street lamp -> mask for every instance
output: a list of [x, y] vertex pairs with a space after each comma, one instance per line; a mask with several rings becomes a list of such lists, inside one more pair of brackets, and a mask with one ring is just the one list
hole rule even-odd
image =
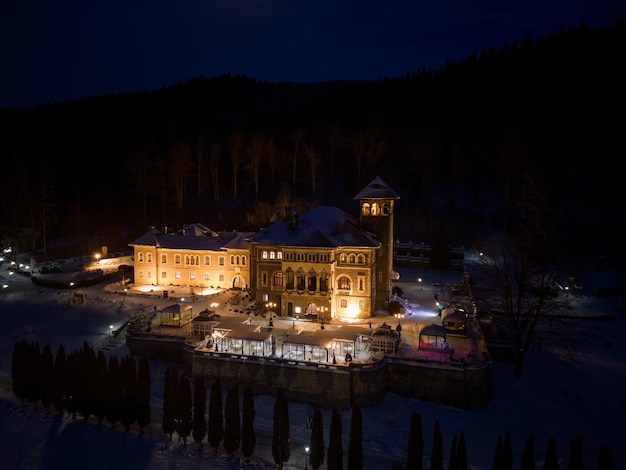
[[74, 282], [70, 282], [70, 298], [72, 295], [72, 289], [74, 286]]
[[418, 282], [420, 286], [420, 290], [422, 290], [423, 289], [422, 284], [422, 278], [420, 278], [422, 277], [418, 278]]
[[110, 325], [109, 328], [110, 333], [110, 337], [112, 337], [112, 332], [114, 327], [112, 326], [114, 325]]
[[277, 304], [272, 302], [268, 302], [267, 304], [266, 302], [266, 307], [269, 311], [270, 318], [269, 319], [269, 327], [273, 327], [273, 308], [276, 307]]
[[215, 302], [214, 302], [210, 304], [211, 309], [214, 315], [215, 315], [216, 311], [216, 309], [219, 305], [219, 303]]
[[308, 454], [310, 449], [309, 446], [306, 446], [305, 449], [305, 470], [307, 469], [308, 458]]

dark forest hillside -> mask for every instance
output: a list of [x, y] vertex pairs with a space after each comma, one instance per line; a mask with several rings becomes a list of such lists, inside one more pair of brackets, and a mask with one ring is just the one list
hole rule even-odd
[[267, 224], [274, 211], [289, 206], [301, 208], [325, 202], [355, 212], [354, 194], [374, 177], [379, 175], [402, 196], [397, 209], [397, 239], [426, 241], [443, 232], [448, 240], [468, 245], [487, 233], [508, 226], [515, 217], [524, 175], [530, 175], [548, 196], [554, 215], [554, 227], [570, 255], [619, 249], [619, 235], [626, 221], [618, 163], [626, 154], [626, 93], [626, 25], [618, 21], [613, 27], [590, 31], [583, 25], [542, 38], [527, 37], [476, 52], [461, 62], [447, 61], [438, 69], [409, 72], [404, 76], [371, 82], [267, 83], [240, 76], [198, 78], [153, 92], [94, 97], [24, 110], [0, 110], [3, 135], [0, 151], [3, 163], [0, 214], [4, 235], [21, 242], [23, 250], [42, 245], [43, 233], [51, 239], [72, 234], [99, 244], [118, 237], [121, 245], [150, 225], [179, 227], [182, 223], [201, 222], [215, 229], [257, 229]]

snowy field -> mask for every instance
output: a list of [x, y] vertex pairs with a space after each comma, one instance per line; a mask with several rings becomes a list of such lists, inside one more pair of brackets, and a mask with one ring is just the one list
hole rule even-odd
[[[519, 466], [523, 446], [527, 437], [533, 436], [537, 469], [541, 468], [549, 437], [555, 437], [562, 468], [566, 468], [570, 444], [575, 437], [582, 436], [586, 468], [595, 470], [599, 446], [606, 444], [612, 450], [615, 470], [626, 469], [626, 341], [626, 319], [620, 311], [620, 297], [597, 298], [590, 295], [578, 298], [577, 308], [588, 312], [615, 313], [615, 321], [585, 321], [588, 333], [581, 343], [577, 361], [566, 368], [552, 369], [548, 362], [531, 354], [526, 360], [523, 379], [515, 380], [511, 364], [493, 363], [493, 399], [484, 410], [461, 410], [389, 395], [381, 405], [363, 409], [363, 450], [366, 469], [404, 469], [410, 415], [414, 410], [422, 416], [424, 428], [424, 460], [426, 469], [431, 450], [434, 422], [438, 421], [442, 430], [446, 462], [453, 437], [464, 431], [470, 469], [489, 470], [499, 435], [511, 432], [515, 466]], [[11, 289], [0, 300], [0, 449], [4, 469], [68, 469], [79, 468], [102, 469], [196, 469], [275, 468], [270, 451], [274, 397], [266, 395], [255, 396], [257, 444], [252, 462], [246, 464], [237, 455], [232, 460], [221, 453], [216, 457], [206, 443], [201, 450], [190, 439], [186, 445], [163, 434], [159, 424], [164, 371], [168, 364], [152, 362], [152, 423], [141, 437], [136, 427], [125, 433], [119, 424], [115, 429], [91, 421], [75, 420], [28, 405], [23, 410], [11, 391], [10, 368], [14, 343], [24, 338], [44, 344], [49, 341], [55, 353], [61, 342], [67, 352], [80, 348], [84, 342], [120, 356], [129, 354], [122, 340], [110, 337], [110, 326], [118, 327], [128, 318], [129, 310], [145, 308], [101, 295], [102, 285], [87, 289], [87, 305], [68, 305], [69, 292], [35, 286], [25, 277], [12, 278]], [[306, 427], [307, 406], [290, 402], [291, 457], [284, 468], [305, 468], [304, 446], [309, 444], [309, 431]], [[342, 418], [346, 468], [350, 414], [344, 411]], [[331, 411], [323, 410], [326, 445]], [[401, 279], [417, 279], [416, 273], [404, 270]], [[592, 280], [583, 280], [587, 292], [594, 293]], [[596, 283], [608, 282], [615, 286], [614, 280], [607, 281], [594, 277]], [[3, 265], [0, 274], [6, 277], [8, 273]]]

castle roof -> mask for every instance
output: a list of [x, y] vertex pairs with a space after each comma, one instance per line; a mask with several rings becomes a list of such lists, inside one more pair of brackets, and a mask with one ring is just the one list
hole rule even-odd
[[235, 231], [229, 232], [215, 232], [201, 224], [196, 223], [183, 226], [183, 228], [176, 232], [169, 232], [166, 228], [162, 231], [153, 228], [129, 244], [131, 246], [150, 246], [171, 249], [202, 250], [219, 251], [225, 249], [247, 249], [248, 245], [247, 238], [249, 234]]
[[377, 247], [381, 244], [371, 235], [360, 230], [353, 218], [343, 211], [335, 207], [327, 206], [317, 206], [301, 215], [294, 214], [290, 220], [277, 222], [251, 236], [249, 240], [250, 243], [268, 244], [278, 246], [323, 247], [329, 248], [346, 246], [365, 247]]
[[360, 191], [353, 199], [359, 200], [364, 199], [400, 199], [399, 195], [384, 182], [380, 177], [376, 177], [376, 178]]

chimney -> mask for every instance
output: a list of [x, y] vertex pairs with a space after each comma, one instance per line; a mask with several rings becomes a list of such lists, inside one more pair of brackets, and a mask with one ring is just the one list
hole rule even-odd
[[293, 229], [297, 229], [298, 223], [298, 214], [296, 211], [292, 211], [291, 216], [291, 228]]

